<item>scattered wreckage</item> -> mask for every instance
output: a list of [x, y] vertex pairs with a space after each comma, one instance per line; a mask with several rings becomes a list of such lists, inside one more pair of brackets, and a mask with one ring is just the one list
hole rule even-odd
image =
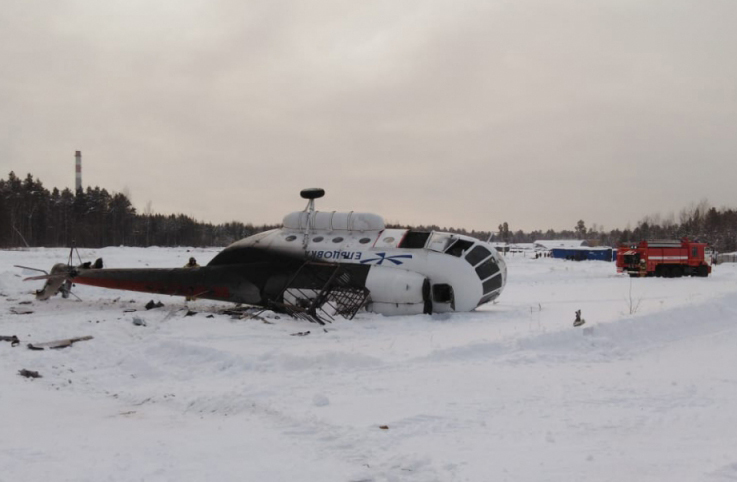
[[[70, 338], [38, 343], [28, 343], [27, 348], [31, 350], [35, 350], [39, 351], [47, 349], [58, 349], [70, 347], [75, 343], [81, 341], [86, 341], [94, 338], [91, 336], [83, 336], [79, 337]], [[11, 343], [11, 348], [20, 345], [20, 339], [15, 335], [10, 336], [0, 336], [0, 341], [7, 341]]]
[[11, 347], [14, 347], [20, 344], [20, 340], [19, 339], [16, 335], [11, 335], [13, 336], [0, 336], [0, 341], [6, 341], [11, 343]]
[[28, 349], [40, 351], [40, 350], [51, 349], [57, 349], [66, 348], [71, 346], [75, 343], [81, 341], [86, 341], [94, 338], [91, 336], [83, 336], [79, 337], [57, 340], [40, 343], [30, 343], [27, 345]]

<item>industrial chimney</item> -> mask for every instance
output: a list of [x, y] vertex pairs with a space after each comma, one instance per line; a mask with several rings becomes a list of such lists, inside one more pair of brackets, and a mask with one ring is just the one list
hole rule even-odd
[[81, 151], [76, 151], [75, 155], [76, 163], [76, 191], [82, 189], [82, 179], [81, 156]]

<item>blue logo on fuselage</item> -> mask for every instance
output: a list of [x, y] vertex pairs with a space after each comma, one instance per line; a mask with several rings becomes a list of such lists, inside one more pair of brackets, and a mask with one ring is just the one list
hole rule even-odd
[[399, 261], [399, 259], [411, 259], [414, 255], [408, 254], [386, 256], [386, 252], [376, 253], [378, 257], [362, 260], [359, 262], [362, 264], [374, 263], [377, 265], [382, 265], [384, 261], [389, 261], [395, 265], [399, 265], [403, 264], [403, 261]]

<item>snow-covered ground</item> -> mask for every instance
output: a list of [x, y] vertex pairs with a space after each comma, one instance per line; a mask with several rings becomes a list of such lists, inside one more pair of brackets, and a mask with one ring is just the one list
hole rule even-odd
[[[718, 265], [710, 278], [632, 279], [616, 274], [613, 263], [509, 257], [509, 284], [497, 303], [474, 313], [439, 316], [385, 317], [362, 313], [353, 321], [339, 320], [326, 328], [266, 312], [262, 319], [238, 320], [217, 312], [229, 305], [200, 300], [187, 304], [197, 315], [185, 317], [185, 300], [79, 286], [74, 291], [82, 300], [35, 301], [31, 293], [43, 282], [22, 282], [23, 273], [15, 264], [46, 268], [67, 258], [67, 250], [43, 249], [28, 251], [0, 251], [0, 335], [17, 335], [23, 343], [18, 348], [0, 341], [0, 481], [72, 480], [149, 481], [695, 481], [737, 480], [737, 265]], [[182, 266], [192, 254], [204, 265], [217, 250], [106, 248], [80, 251], [87, 261], [102, 255], [107, 267]], [[95, 337], [62, 350], [31, 351], [25, 344], [86, 335]], [[29, 379], [18, 376], [18, 369], [37, 370], [44, 378]], [[587, 322], [580, 329], [571, 326], [578, 308]], [[142, 306], [151, 299], [165, 303], [165, 307], [148, 311]], [[12, 307], [34, 310], [30, 315], [11, 314]], [[147, 326], [133, 325], [134, 316], [144, 320]], [[307, 330], [308, 336], [289, 336]]]

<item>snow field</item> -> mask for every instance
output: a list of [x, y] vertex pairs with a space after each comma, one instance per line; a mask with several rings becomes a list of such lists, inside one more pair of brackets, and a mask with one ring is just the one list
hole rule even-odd
[[[42, 282], [24, 282], [18, 264], [46, 269], [67, 258], [68, 250], [42, 249], [29, 251], [0, 251], [0, 335], [16, 335], [24, 342], [17, 348], [0, 341], [0, 480], [158, 480], [485, 481], [596, 480], [681, 481], [737, 479], [737, 328], [737, 265], [718, 265], [710, 278], [630, 279], [617, 274], [612, 263], [509, 257], [509, 282], [498, 303], [472, 313], [437, 316], [385, 317], [363, 313], [352, 321], [339, 320], [326, 328], [266, 312], [261, 319], [235, 320], [217, 311], [230, 305], [200, 300], [185, 305], [199, 313], [186, 318], [184, 299], [77, 286], [82, 302], [58, 298], [37, 303], [30, 294]], [[108, 248], [80, 251], [86, 261], [102, 255], [107, 267], [182, 266], [192, 254], [204, 265], [218, 250]], [[24, 344], [84, 335], [95, 336], [64, 350], [27, 351]], [[44, 377], [33, 381], [16, 375], [20, 368], [39, 371]], [[163, 301], [165, 308], [146, 311], [142, 307], [150, 299]], [[587, 322], [582, 328], [571, 327], [577, 308]], [[10, 314], [10, 308], [22, 306], [35, 312], [28, 315]], [[133, 317], [143, 319], [147, 326], [134, 326]], [[308, 336], [289, 336], [307, 330]]]

